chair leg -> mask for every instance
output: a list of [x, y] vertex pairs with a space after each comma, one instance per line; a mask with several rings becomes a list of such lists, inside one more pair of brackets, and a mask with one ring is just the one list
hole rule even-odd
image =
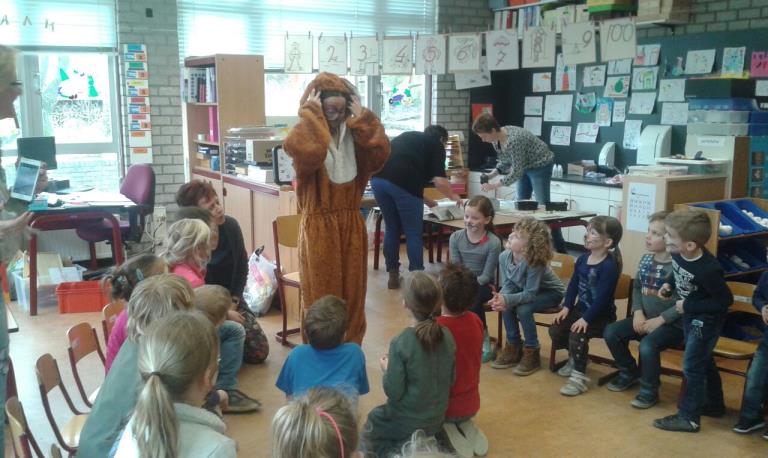
[[430, 264], [434, 263], [434, 252], [433, 243], [434, 239], [433, 235], [434, 227], [430, 222], [425, 223], [427, 231], [428, 255], [429, 262]]
[[97, 258], [96, 251], [95, 243], [93, 242], [89, 242], [90, 262], [90, 269], [93, 270], [97, 270], [98, 268]]
[[502, 350], [504, 340], [503, 339], [503, 324], [502, 311], [498, 312], [497, 337], [498, 336], [496, 344], [496, 351], [498, 352]]
[[383, 217], [383, 213], [380, 211], [378, 211], [375, 220], [374, 245], [374, 270], [378, 270], [379, 266], [381, 238], [381, 225]]
[[556, 349], [554, 343], [555, 342], [552, 342], [550, 351], [549, 364], [549, 368], [551, 372], [555, 372], [557, 370], [556, 359]]

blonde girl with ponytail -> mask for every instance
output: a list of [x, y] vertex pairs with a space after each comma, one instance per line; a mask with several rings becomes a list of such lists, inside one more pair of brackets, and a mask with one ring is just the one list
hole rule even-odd
[[219, 457], [236, 457], [236, 447], [234, 441], [224, 435], [226, 426], [218, 416], [202, 408], [207, 394], [213, 388], [218, 370], [219, 349], [217, 333], [212, 323], [201, 312], [184, 312], [170, 315], [152, 324], [140, 344], [138, 366], [144, 385], [140, 392], [135, 410], [120, 440], [116, 453], [117, 457], [162, 458]]
[[412, 275], [403, 291], [403, 305], [414, 317], [415, 323], [401, 332], [390, 344], [389, 353], [380, 359], [383, 372], [383, 388], [388, 398], [386, 404], [374, 408], [370, 413], [363, 432], [363, 446], [366, 452], [373, 452], [381, 456], [387, 456], [398, 451], [416, 429], [422, 429], [430, 437], [441, 429], [448, 403], [450, 388], [454, 380], [454, 355], [456, 347], [451, 333], [437, 323], [436, 318], [439, 314], [442, 301], [440, 286], [435, 279], [423, 272], [417, 272]]

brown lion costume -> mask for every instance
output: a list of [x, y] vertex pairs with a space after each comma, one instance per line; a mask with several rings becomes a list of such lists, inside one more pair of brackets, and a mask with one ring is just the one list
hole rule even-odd
[[[356, 94], [354, 86], [338, 76], [328, 73], [320, 73], [307, 87], [302, 97], [298, 123], [289, 133], [284, 143], [285, 151], [292, 157], [297, 181], [298, 212], [302, 215], [299, 236], [299, 252], [302, 305], [309, 308], [317, 299], [329, 294], [345, 299], [348, 312], [347, 330], [345, 340], [360, 344], [366, 331], [365, 302], [367, 279], [367, 237], [365, 225], [359, 209], [363, 192], [371, 176], [382, 168], [389, 155], [390, 145], [380, 120], [369, 110], [364, 108], [360, 116], [347, 117], [341, 128], [339, 146], [331, 146], [332, 137], [322, 107], [307, 101], [311, 90], [339, 92], [348, 98]], [[347, 150], [354, 149], [354, 161], [347, 157], [347, 164], [336, 158], [346, 143]], [[347, 168], [338, 172], [336, 162]]]

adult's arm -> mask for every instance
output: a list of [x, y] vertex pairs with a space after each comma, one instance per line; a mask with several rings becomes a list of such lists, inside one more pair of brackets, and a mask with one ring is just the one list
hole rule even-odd
[[284, 142], [284, 148], [286, 152], [293, 160], [293, 166], [298, 178], [310, 175], [317, 171], [324, 163], [330, 141], [330, 133], [320, 104], [312, 101], [306, 101], [299, 111], [299, 121], [290, 131]]
[[374, 113], [367, 109], [363, 108], [359, 116], [355, 116], [347, 120], [347, 125], [351, 130], [354, 140], [356, 156], [358, 176], [366, 181], [375, 173], [382, 169], [388, 158], [390, 153], [390, 144], [385, 132], [384, 128], [379, 119]]
[[448, 179], [444, 177], [439, 177], [435, 176], [432, 180], [435, 186], [435, 188], [448, 198], [452, 200], [457, 202], [461, 200], [461, 197], [452, 190], [450, 183]]

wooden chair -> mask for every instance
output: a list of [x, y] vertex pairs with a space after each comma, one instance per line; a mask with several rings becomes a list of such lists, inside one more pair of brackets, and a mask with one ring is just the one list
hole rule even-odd
[[[63, 383], [57, 362], [50, 354], [46, 353], [39, 358], [36, 363], [36, 374], [44, 410], [60, 446], [71, 455], [76, 453], [82, 429], [87, 419], [87, 415], [77, 410], [72, 401], [70, 396]], [[60, 428], [57, 424], [51, 408], [49, 393], [58, 386], [73, 416]]]
[[123, 301], [118, 301], [114, 302], [111, 302], [104, 306], [102, 310], [102, 330], [103, 330], [105, 346], [108, 344], [109, 336], [118, 316], [125, 308]]
[[71, 369], [79, 392], [84, 402], [89, 408], [92, 407], [98, 392], [98, 388], [89, 396], [86, 395], [79, 372], [76, 365], [84, 358], [89, 355], [96, 353], [104, 366], [105, 358], [98, 341], [96, 330], [88, 323], [83, 322], [73, 326], [67, 331], [67, 335], [69, 342], [68, 352]]
[[285, 291], [286, 286], [297, 288], [300, 294], [301, 285], [299, 272], [284, 273], [281, 262], [280, 251], [280, 247], [293, 248], [298, 248], [299, 226], [301, 215], [289, 215], [287, 216], [279, 216], [273, 222], [273, 234], [276, 266], [275, 271], [275, 275], [277, 280], [278, 294], [281, 302], [282, 316], [282, 330], [276, 333], [276, 337], [277, 341], [286, 346], [293, 347], [296, 345], [288, 340], [288, 336], [300, 333], [300, 328], [288, 328], [288, 306]]
[[41, 458], [44, 456], [41, 451], [36, 441], [30, 432], [22, 404], [17, 397], [13, 396], [8, 398], [5, 404], [5, 411], [10, 431], [12, 447], [14, 454], [17, 458], [33, 458], [32, 451], [33, 449], [36, 456]]
[[[555, 253], [550, 263], [551, 270], [558, 276], [565, 286], [567, 288], [568, 283], [573, 274], [575, 267], [575, 258], [567, 254]], [[555, 314], [560, 312], [562, 306], [558, 305], [541, 311], [534, 314]], [[551, 323], [546, 321], [536, 321], [536, 324], [540, 326], [547, 327], [551, 326]]]
[[[614, 300], [628, 300], [627, 311], [631, 310], [632, 292], [632, 278], [626, 274], [621, 274], [618, 281], [614, 294]], [[551, 346], [549, 362], [549, 367], [551, 371], [555, 371], [567, 361], [556, 362], [556, 350], [554, 343]], [[612, 359], [596, 355], [589, 354], [589, 359], [595, 363], [612, 366], [614, 362]]]

